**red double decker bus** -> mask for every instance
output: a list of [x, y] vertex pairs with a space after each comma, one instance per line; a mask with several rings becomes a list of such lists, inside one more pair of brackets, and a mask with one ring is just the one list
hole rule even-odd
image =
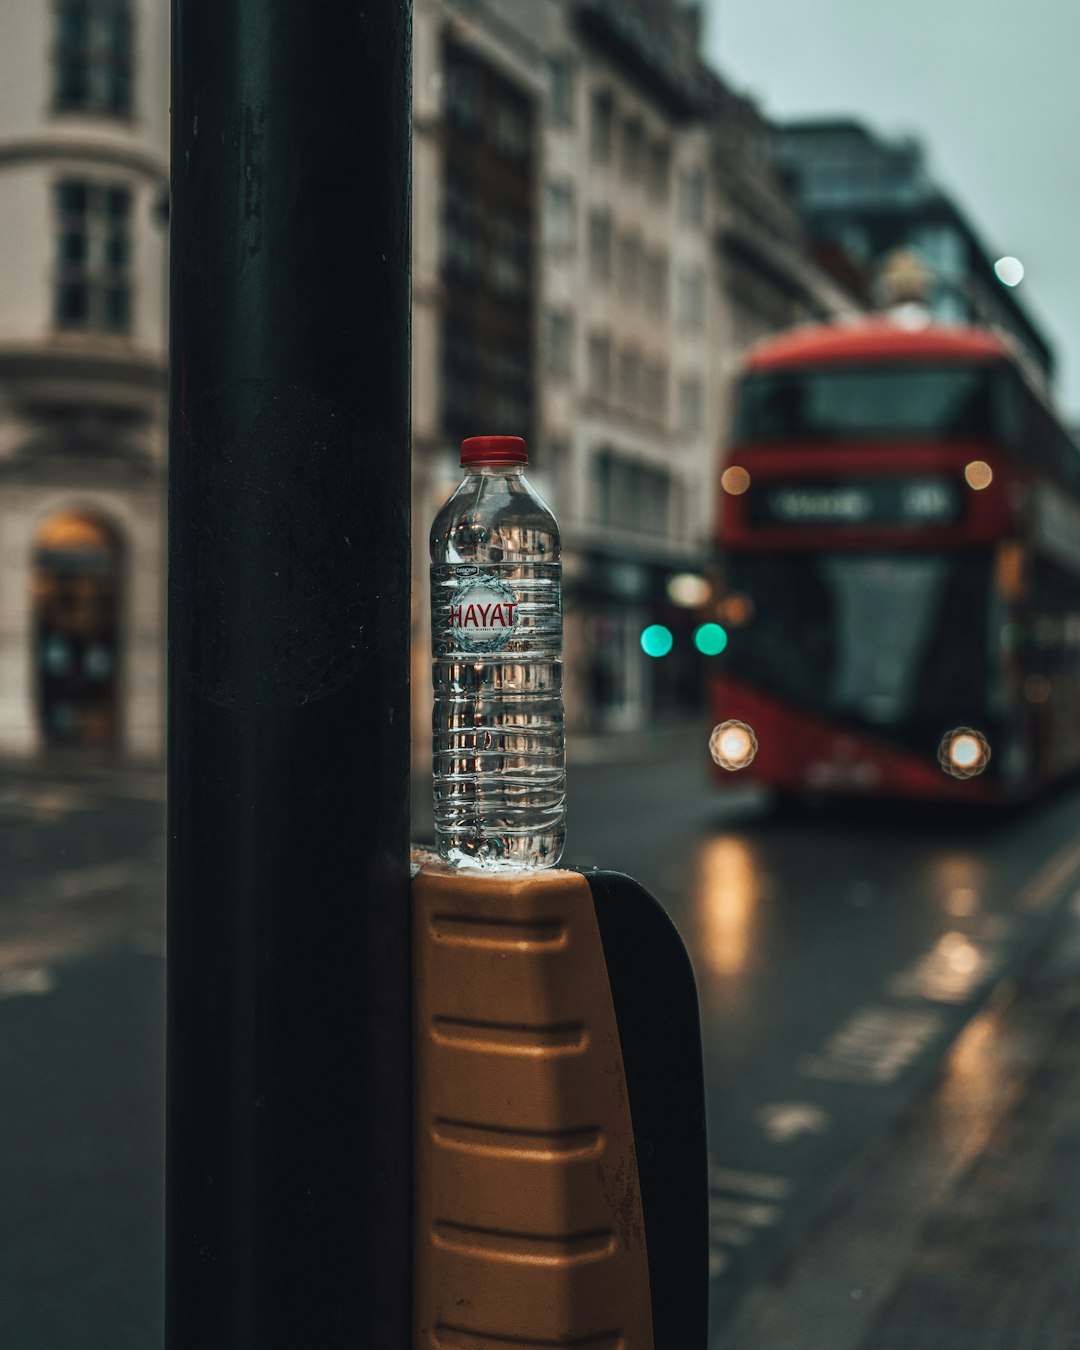
[[724, 462], [718, 508], [718, 616], [728, 639], [711, 681], [712, 753], [718, 779], [749, 778], [789, 793], [858, 792], [926, 798], [1017, 799], [1070, 772], [1080, 761], [1080, 452], [1007, 342], [986, 330], [931, 326], [913, 330], [882, 321], [805, 328], [765, 342], [751, 352], [739, 377], [732, 444]]

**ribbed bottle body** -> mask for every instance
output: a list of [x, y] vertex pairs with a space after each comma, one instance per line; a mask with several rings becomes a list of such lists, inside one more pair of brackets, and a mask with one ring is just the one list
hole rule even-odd
[[555, 519], [518, 469], [472, 469], [436, 519], [431, 536], [431, 594], [433, 669], [433, 756], [436, 840], [440, 856], [452, 865], [491, 869], [552, 867], [561, 857], [565, 832], [565, 762], [562, 687], [561, 545]]

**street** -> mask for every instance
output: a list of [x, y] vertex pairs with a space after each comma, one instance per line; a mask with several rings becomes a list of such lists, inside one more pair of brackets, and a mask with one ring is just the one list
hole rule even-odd
[[[709, 1109], [713, 1344], [758, 1350], [779, 1345], [900, 1350], [961, 1344], [902, 1310], [919, 1302], [918, 1274], [880, 1258], [882, 1213], [899, 1263], [951, 1180], [984, 1157], [997, 1123], [1027, 1097], [1030, 1065], [1066, 1039], [1077, 950], [1072, 900], [1080, 884], [1075, 788], [1009, 817], [869, 805], [777, 814], [762, 796], [733, 785], [723, 794], [705, 778], [702, 736], [697, 731], [571, 746], [569, 864], [626, 870], [667, 906], [689, 949], [700, 985]], [[0, 1343], [8, 1350], [143, 1350], [161, 1344], [163, 943], [163, 783], [157, 776], [130, 771], [60, 776], [0, 774], [0, 1056], [4, 1109], [0, 1126]], [[414, 838], [423, 843], [430, 828], [426, 782], [415, 787]], [[873, 1309], [896, 1288], [900, 1310], [875, 1340]], [[1075, 1055], [1051, 1080], [1071, 1084]], [[816, 1339], [799, 1339], [809, 1320], [820, 1322]]]

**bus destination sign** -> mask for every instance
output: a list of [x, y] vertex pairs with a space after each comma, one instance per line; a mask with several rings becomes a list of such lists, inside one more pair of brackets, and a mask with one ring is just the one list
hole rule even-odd
[[749, 520], [759, 526], [795, 526], [799, 525], [928, 527], [952, 525], [959, 519], [961, 500], [958, 484], [943, 478], [873, 478], [855, 481], [774, 484], [758, 481], [746, 498]]

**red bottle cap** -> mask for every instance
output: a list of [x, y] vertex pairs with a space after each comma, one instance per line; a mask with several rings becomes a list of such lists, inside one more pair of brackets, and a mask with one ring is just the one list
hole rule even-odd
[[478, 436], [465, 439], [461, 444], [460, 457], [461, 466], [476, 465], [523, 464], [528, 462], [528, 453], [525, 440], [517, 436]]

